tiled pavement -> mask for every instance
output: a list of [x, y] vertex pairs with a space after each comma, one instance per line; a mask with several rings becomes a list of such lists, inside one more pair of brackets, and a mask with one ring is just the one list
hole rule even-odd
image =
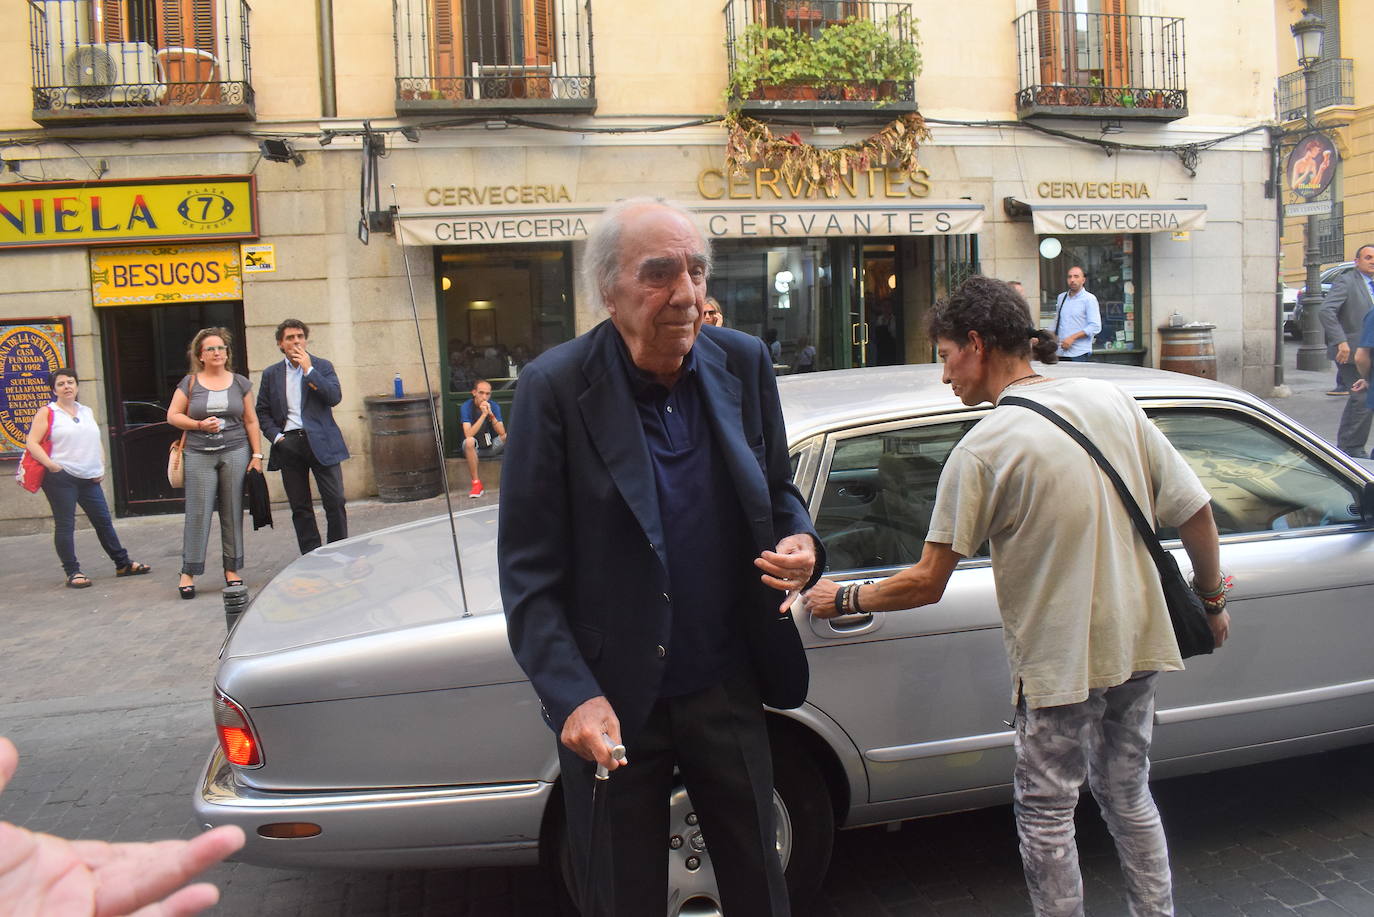
[[[157, 567], [152, 576], [115, 581], [87, 530], [77, 540], [96, 586], [82, 591], [64, 590], [48, 536], [0, 538], [0, 731], [21, 747], [21, 771], [0, 801], [0, 818], [68, 836], [140, 840], [193, 832], [188, 799], [212, 740], [208, 692], [224, 624], [216, 590], [187, 603], [174, 595], [181, 517], [119, 520], [119, 533], [136, 557]], [[1180, 915], [1374, 915], [1374, 744], [1321, 755], [1155, 784], [1173, 852]], [[880, 828], [841, 832], [823, 892], [811, 909], [816, 915], [1015, 915], [1028, 913], [1009, 808], [1000, 808], [907, 823], [895, 832]], [[225, 894], [218, 913], [233, 915], [542, 915], [555, 913], [553, 889], [537, 869], [378, 873], [286, 871], [229, 863], [211, 874]], [[1121, 880], [1110, 840], [1088, 801], [1080, 812], [1080, 839], [1091, 915], [1125, 915]], [[1287, 373], [1294, 396], [1277, 404], [1321, 433], [1333, 431], [1341, 400], [1324, 396], [1329, 373]], [[250, 587], [266, 580], [296, 555], [287, 513], [280, 507], [277, 528], [248, 534], [249, 563], [244, 572]], [[443, 510], [438, 498], [414, 504], [357, 503], [349, 507], [352, 530], [359, 533]], [[460, 507], [477, 504], [458, 494]]]

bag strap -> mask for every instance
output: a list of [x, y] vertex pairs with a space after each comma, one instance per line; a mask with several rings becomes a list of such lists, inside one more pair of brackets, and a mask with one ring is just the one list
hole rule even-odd
[[1114, 485], [1137, 530], [1148, 549], [1158, 569], [1163, 570], [1168, 556], [1164, 550], [1155, 531], [1146, 518], [1139, 505], [1116, 470], [1097, 447], [1084, 434], [1055, 411], [1038, 402], [1016, 396], [1006, 396], [997, 401], [998, 405], [1008, 404], [1029, 409], [1047, 418], [1071, 437], [1092, 456]]

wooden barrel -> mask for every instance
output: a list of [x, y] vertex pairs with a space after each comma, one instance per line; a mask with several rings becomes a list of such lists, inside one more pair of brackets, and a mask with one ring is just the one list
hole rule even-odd
[[365, 398], [371, 430], [372, 465], [379, 499], [384, 502], [407, 502], [429, 498], [441, 494], [441, 473], [430, 413], [431, 397], [417, 395], [397, 398], [392, 396], [369, 396]]
[[1159, 329], [1163, 340], [1159, 368], [1214, 380], [1218, 377], [1212, 332], [1214, 325], [1206, 324], [1177, 327], [1164, 326]]

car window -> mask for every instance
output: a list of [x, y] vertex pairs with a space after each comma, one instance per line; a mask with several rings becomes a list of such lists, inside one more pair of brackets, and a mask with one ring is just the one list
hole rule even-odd
[[[1221, 535], [1277, 531], [1318, 526], [1347, 524], [1360, 521], [1357, 488], [1285, 436], [1245, 416], [1223, 410], [1147, 409], [1147, 414], [1185, 458], [1212, 497], [1212, 508]], [[1175, 529], [1160, 529], [1161, 538], [1178, 537]]]
[[815, 525], [827, 552], [829, 570], [844, 570], [909, 565], [919, 560], [929, 525], [939, 477], [948, 454], [977, 419], [891, 429], [836, 440], [823, 489]]

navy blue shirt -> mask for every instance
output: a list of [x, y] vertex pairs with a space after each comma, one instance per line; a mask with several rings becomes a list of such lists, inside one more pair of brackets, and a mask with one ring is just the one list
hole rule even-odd
[[654, 472], [668, 564], [672, 625], [660, 697], [682, 696], [711, 686], [733, 672], [744, 660], [744, 644], [738, 621], [738, 585], [753, 569], [747, 529], [736, 490], [707, 414], [692, 351], [684, 358], [683, 371], [671, 390], [634, 366], [621, 340], [621, 350]]

